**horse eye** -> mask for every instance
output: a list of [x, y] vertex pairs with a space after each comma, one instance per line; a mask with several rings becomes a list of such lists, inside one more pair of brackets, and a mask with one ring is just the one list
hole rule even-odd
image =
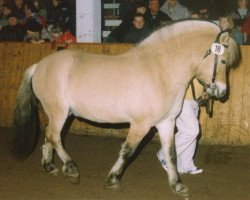
[[226, 64], [228, 62], [225, 60], [221, 60], [222, 65], [223, 64]]

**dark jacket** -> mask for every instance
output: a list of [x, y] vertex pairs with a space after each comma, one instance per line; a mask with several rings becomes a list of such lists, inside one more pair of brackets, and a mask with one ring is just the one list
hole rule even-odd
[[133, 25], [133, 19], [132, 14], [130, 15], [128, 15], [126, 19], [122, 20], [121, 24], [117, 27], [111, 31], [110, 36], [109, 34], [108, 38], [112, 38], [113, 42], [123, 42], [124, 36]]
[[166, 14], [159, 10], [160, 11], [156, 14], [158, 15], [152, 16], [150, 12], [151, 11], [146, 12], [145, 16], [145, 20], [151, 30], [155, 30], [158, 27], [164, 22], [172, 21], [171, 20], [171, 18]]
[[24, 39], [25, 34], [25, 30], [22, 26], [18, 25], [13, 26], [7, 25], [3, 27], [0, 32], [0, 41], [23, 41]]
[[137, 29], [133, 26], [131, 27], [124, 37], [124, 42], [127, 43], [137, 43], [142, 41], [143, 40], [152, 32], [150, 28], [145, 24], [143, 28], [141, 29]]

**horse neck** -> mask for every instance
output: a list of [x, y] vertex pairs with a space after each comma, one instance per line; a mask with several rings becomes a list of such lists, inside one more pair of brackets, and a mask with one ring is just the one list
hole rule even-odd
[[198, 33], [194, 34], [190, 35], [186, 34], [164, 39], [161, 37], [156, 35], [153, 39], [149, 38], [149, 40], [144, 42], [137, 46], [136, 52], [147, 60], [153, 60], [156, 58], [161, 61], [163, 69], [169, 71], [175, 72], [174, 71], [179, 70], [179, 73], [182, 73], [192, 79], [196, 75], [199, 64], [201, 63], [206, 52], [210, 48], [216, 37], [216, 33], [211, 34], [207, 34], [203, 36]]

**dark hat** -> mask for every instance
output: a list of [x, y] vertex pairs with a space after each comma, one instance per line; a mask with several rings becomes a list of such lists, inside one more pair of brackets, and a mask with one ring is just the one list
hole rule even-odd
[[42, 29], [42, 25], [35, 21], [37, 20], [34, 19], [30, 19], [32, 20], [28, 20], [25, 26], [26, 30], [28, 30], [34, 32], [40, 32]]

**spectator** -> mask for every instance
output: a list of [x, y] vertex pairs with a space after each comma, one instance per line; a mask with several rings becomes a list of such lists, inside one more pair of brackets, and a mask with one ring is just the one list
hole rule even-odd
[[76, 41], [76, 39], [74, 35], [66, 28], [64, 24], [55, 24], [51, 26], [49, 30], [52, 34], [53, 36], [52, 41], [53, 43], [52, 48], [55, 48], [56, 45], [60, 45], [64, 48], [67, 48], [70, 43], [75, 43]]
[[131, 13], [133, 9], [134, 5], [134, 0], [120, 0], [119, 11], [119, 16], [121, 20], [126, 20], [127, 18]]
[[22, 25], [25, 23], [26, 15], [25, 17], [24, 9], [25, 1], [23, 0], [14, 0], [14, 8], [13, 12], [18, 16], [18, 23]]
[[238, 28], [234, 27], [234, 23], [232, 17], [230, 16], [221, 16], [219, 19], [219, 25], [222, 31], [229, 31], [231, 35], [235, 40], [238, 45], [243, 45], [244, 41], [244, 37], [243, 35]]
[[235, 26], [239, 26], [241, 27], [244, 22], [246, 18], [250, 16], [250, 11], [248, 5], [248, 0], [237, 0], [237, 8], [230, 14], [234, 21], [235, 25]]
[[18, 23], [18, 17], [14, 12], [7, 17], [8, 19], [8, 25], [5, 26], [1, 29], [0, 34], [0, 41], [23, 41], [24, 39], [25, 31], [23, 27]]
[[25, 14], [27, 18], [26, 21], [27, 24], [31, 19], [31, 21], [34, 20], [38, 23], [44, 27], [47, 27], [47, 25], [46, 21], [42, 16], [38, 14], [38, 10], [37, 9], [33, 3], [26, 3], [24, 7]]
[[153, 30], [160, 26], [163, 22], [171, 21], [171, 18], [160, 10], [160, 7], [159, 0], [149, 0], [149, 6], [148, 4], [149, 9], [147, 13], [145, 15], [145, 20], [147, 24], [148, 24], [150, 29]]
[[26, 29], [26, 34], [24, 38], [24, 42], [25, 41], [33, 43], [37, 43], [35, 44], [45, 42], [42, 38], [41, 36], [42, 26], [42, 25], [37, 22], [34, 19], [30, 21], [29, 22], [25, 27]]
[[146, 25], [145, 24], [145, 20], [143, 14], [139, 13], [136, 13], [134, 16], [133, 21], [133, 25], [125, 35], [124, 38], [124, 42], [129, 43], [137, 43], [141, 41], [147, 37], [151, 32], [151, 29]]
[[47, 21], [47, 11], [43, 0], [34, 0], [30, 1], [32, 2], [38, 11], [38, 14], [41, 16]]
[[249, 45], [250, 45], [250, 17], [247, 17], [243, 23], [241, 29], [242, 34], [243, 32], [244, 38], [244, 44]]
[[47, 10], [49, 14], [47, 19], [47, 23], [50, 24], [58, 24], [58, 23], [66, 25], [68, 27], [69, 27], [70, 17], [70, 13], [66, 5], [60, 0], [51, 0], [50, 3], [51, 3], [51, 7], [49, 8], [52, 10]]
[[4, 25], [5, 27], [8, 23], [8, 21], [7, 16], [11, 14], [12, 13], [14, 8], [13, 8], [12, 4], [8, 3], [4, 3], [2, 6], [2, 17], [0, 21], [0, 30]]
[[2, 8], [3, 4], [7, 3], [6, 2], [6, 0], [0, 0], [0, 15], [2, 12]]
[[[125, 20], [126, 20], [128, 16], [129, 16], [133, 18], [134, 11], [136, 7], [137, 4], [140, 3], [147, 4], [147, 1], [149, 0], [120, 0], [119, 3], [120, 1], [119, 10], [119, 15], [120, 19]], [[131, 15], [132, 12], [132, 16]]]
[[134, 13], [139, 13], [143, 14], [144, 15], [147, 9], [147, 5], [146, 4], [142, 2], [139, 2], [134, 4], [135, 8], [136, 9], [132, 11], [133, 13], [130, 13], [126, 19], [122, 20], [122, 22], [117, 28], [113, 29], [106, 39], [105, 42], [110, 43], [122, 43], [124, 39], [124, 36], [130, 28], [131, 27], [133, 26], [133, 17]]
[[160, 7], [161, 11], [168, 15], [172, 20], [178, 20], [186, 18], [190, 18], [191, 16], [189, 10], [178, 2], [177, 0], [166, 0], [162, 6]]
[[206, 19], [206, 21], [209, 17], [209, 14], [207, 9], [202, 9], [202, 10], [191, 12], [191, 16], [189, 16], [193, 19]]

